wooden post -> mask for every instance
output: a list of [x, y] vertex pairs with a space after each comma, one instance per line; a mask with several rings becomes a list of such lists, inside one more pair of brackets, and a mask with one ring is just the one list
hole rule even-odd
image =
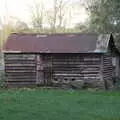
[[100, 77], [102, 82], [103, 80], [104, 84], [104, 89], [108, 89], [107, 82], [104, 78], [103, 67], [104, 69], [104, 55], [101, 55], [101, 59], [100, 72]]
[[42, 60], [42, 56], [41, 55], [37, 55], [36, 60], [36, 64], [37, 62], [36, 67], [37, 67], [36, 70], [36, 84], [39, 85], [43, 85], [44, 83], [44, 77], [43, 66], [42, 62], [43, 64]]

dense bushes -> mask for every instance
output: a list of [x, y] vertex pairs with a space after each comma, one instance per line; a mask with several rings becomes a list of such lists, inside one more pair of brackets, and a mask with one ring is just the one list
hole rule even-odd
[[0, 71], [0, 87], [3, 87], [4, 77], [5, 79], [4, 72], [4, 71]]

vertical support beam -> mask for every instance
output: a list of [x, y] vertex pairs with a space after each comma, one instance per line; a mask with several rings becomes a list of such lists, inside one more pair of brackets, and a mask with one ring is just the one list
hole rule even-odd
[[44, 83], [44, 75], [43, 66], [42, 55], [37, 55], [36, 58], [36, 84], [39, 85], [43, 85]]
[[103, 79], [103, 58], [104, 60], [103, 55], [101, 55], [101, 59], [100, 70], [100, 76], [101, 82]]
[[45, 79], [45, 84], [47, 85], [51, 85], [52, 73], [52, 55], [48, 55], [50, 56], [46, 56], [47, 61], [45, 63], [44, 75]]
[[104, 79], [103, 68], [104, 70], [104, 55], [102, 53], [101, 58], [100, 71], [100, 78], [102, 82], [103, 80], [104, 84], [104, 89], [107, 89], [107, 83]]

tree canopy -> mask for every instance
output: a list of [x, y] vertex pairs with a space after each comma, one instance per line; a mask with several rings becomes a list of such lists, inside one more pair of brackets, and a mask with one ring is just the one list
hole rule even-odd
[[119, 48], [120, 48], [120, 41], [119, 43], [120, 35], [120, 0], [86, 0], [86, 5], [85, 3], [88, 12], [89, 14], [89, 30], [90, 32], [105, 33], [111, 33], [115, 36], [116, 40], [116, 43]]

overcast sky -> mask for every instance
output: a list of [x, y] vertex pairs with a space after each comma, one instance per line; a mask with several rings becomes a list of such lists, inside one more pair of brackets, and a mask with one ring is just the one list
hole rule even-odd
[[[2, 19], [3, 22], [4, 20], [4, 18], [7, 14], [8, 12], [8, 16], [16, 17], [17, 18], [28, 23], [30, 22], [30, 11], [28, 6], [32, 4], [33, 0], [0, 0], [0, 16]], [[84, 22], [88, 17], [88, 16], [84, 8], [85, 7], [80, 6], [82, 7], [78, 9], [78, 8], [77, 4], [74, 8], [72, 22], [74, 24], [80, 22]], [[52, 1], [54, 0], [43, 0], [45, 4], [45, 7], [48, 8], [52, 7], [53, 6], [53, 2]], [[73, 4], [77, 1], [79, 0], [72, 0], [70, 1], [74, 3]]]

